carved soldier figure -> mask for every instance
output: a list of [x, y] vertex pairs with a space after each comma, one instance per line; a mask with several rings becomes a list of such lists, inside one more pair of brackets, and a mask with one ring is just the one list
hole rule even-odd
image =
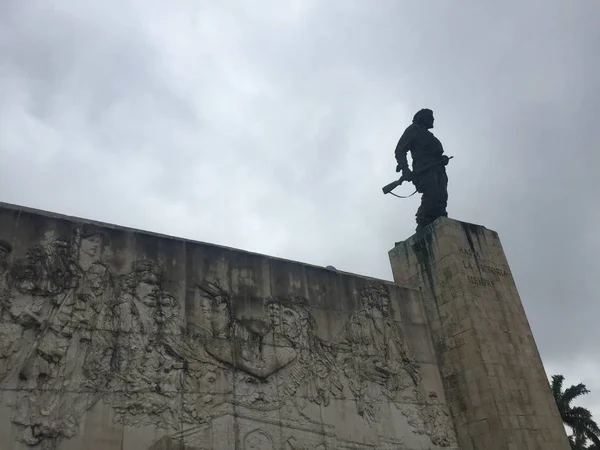
[[[445, 168], [448, 162], [449, 158], [443, 154], [443, 148], [441, 143], [429, 130], [433, 128], [434, 120], [433, 112], [429, 109], [422, 109], [414, 115], [413, 122], [403, 133], [395, 149], [395, 157], [397, 161], [397, 172], [401, 171], [406, 179], [413, 182], [417, 191], [422, 194], [421, 204], [416, 214], [417, 232], [439, 217], [448, 215], [446, 211], [448, 196], [447, 188], [448, 180]], [[413, 162], [412, 172], [409, 168], [406, 155], [410, 149]]]
[[91, 348], [87, 356], [85, 374], [95, 388], [111, 391], [104, 396], [104, 401], [114, 408], [116, 422], [132, 425], [155, 425], [167, 428], [177, 427], [181, 423], [180, 411], [175, 405], [179, 398], [178, 393], [182, 391], [182, 373], [184, 365], [181, 349], [181, 328], [179, 322], [179, 305], [174, 297], [163, 288], [163, 268], [153, 260], [138, 260], [131, 264], [131, 271], [121, 278], [118, 293], [111, 304], [106, 304], [98, 320], [100, 330], [92, 334]]
[[402, 328], [392, 319], [389, 304], [389, 290], [384, 284], [369, 284], [360, 291], [363, 308], [352, 315], [336, 339], [340, 362], [348, 381], [348, 386], [355, 396], [358, 413], [369, 421], [378, 422], [381, 402], [385, 399], [392, 400], [405, 396], [412, 397], [420, 381], [420, 370], [407, 344]]
[[278, 392], [295, 398], [300, 408], [306, 408], [309, 401], [317, 405], [328, 405], [331, 397], [341, 394], [342, 389], [332, 350], [327, 344], [317, 336], [317, 324], [310, 311], [307, 298], [291, 296], [287, 298], [271, 298], [265, 306], [268, 319], [273, 329], [274, 344], [280, 354], [289, 346], [297, 352], [297, 357], [293, 362], [282, 369], [285, 374], [281, 379], [283, 383]]

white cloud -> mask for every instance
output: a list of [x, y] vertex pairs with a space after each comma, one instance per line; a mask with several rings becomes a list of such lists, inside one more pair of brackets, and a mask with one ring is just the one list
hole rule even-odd
[[[596, 298], [599, 242], [594, 227], [600, 214], [596, 194], [599, 139], [594, 121], [600, 116], [599, 62], [593, 56], [600, 32], [595, 21], [599, 7], [595, 2], [502, 2], [494, 5], [472, 2], [461, 8], [444, 1], [433, 8], [417, 1], [368, 3], [357, 1], [171, 2], [133, 0], [97, 2], [57, 1], [47, 3], [6, 0], [0, 4], [0, 171], [0, 191], [4, 201], [237, 247], [389, 279], [387, 249], [412, 233], [418, 197], [403, 201], [382, 196], [380, 187], [395, 177], [393, 151], [396, 141], [416, 110], [430, 106], [437, 115], [435, 132], [454, 159], [449, 168], [450, 190], [449, 212], [453, 218], [480, 223], [500, 233], [542, 354], [557, 373], [572, 370], [571, 357], [598, 361], [596, 318], [600, 312]], [[596, 406], [600, 392], [588, 396]]]

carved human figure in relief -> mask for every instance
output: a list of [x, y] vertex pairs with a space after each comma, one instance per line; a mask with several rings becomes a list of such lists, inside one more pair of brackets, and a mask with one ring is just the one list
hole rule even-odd
[[119, 291], [114, 300], [101, 314], [105, 333], [96, 333], [93, 345], [93, 354], [89, 359], [89, 376], [95, 384], [111, 391], [105, 400], [114, 408], [117, 422], [132, 425], [154, 425], [164, 428], [178, 428], [181, 421], [181, 409], [180, 396], [183, 389], [182, 375], [187, 356], [178, 303], [174, 296], [164, 288], [162, 266], [150, 260], [138, 260], [133, 263], [130, 272], [121, 277]]
[[[43, 328], [34, 327], [37, 335], [20, 368], [18, 387], [23, 388], [38, 388], [33, 395], [18, 393], [13, 414], [13, 421], [21, 426], [18, 439], [30, 444], [41, 442], [50, 449], [62, 437], [71, 437], [76, 433], [81, 416], [98, 398], [97, 394], [80, 392], [89, 385], [84, 370], [84, 362], [90, 349], [91, 331], [95, 326], [95, 321], [104, 303], [110, 300], [113, 292], [110, 270], [99, 262], [100, 253], [86, 265], [77, 255], [82, 241], [76, 237], [72, 242], [62, 239], [57, 240], [44, 247], [37, 247], [23, 264], [25, 276], [20, 279], [20, 296], [36, 294], [39, 302], [45, 300], [36, 317], [45, 321]], [[29, 312], [15, 317], [35, 317]], [[67, 396], [58, 395], [62, 390], [72, 393]]]
[[[35, 376], [43, 375], [48, 383], [60, 382], [59, 380], [70, 379], [70, 373], [65, 373], [63, 358], [70, 351], [71, 357], [81, 361], [85, 356], [86, 351], [80, 341], [90, 341], [90, 332], [95, 326], [95, 321], [104, 303], [108, 301], [113, 294], [111, 275], [107, 267], [99, 262], [100, 254], [95, 255], [82, 269], [82, 259], [77, 259], [78, 247], [84, 245], [88, 239], [99, 240], [98, 234], [94, 233], [89, 236], [84, 236], [83, 240], [77, 239], [72, 243], [61, 239], [54, 242], [47, 253], [44, 264], [47, 270], [41, 272], [48, 274], [47, 292], [56, 294], [50, 297], [51, 301], [46, 306], [45, 320], [48, 327], [41, 330], [31, 351], [21, 370], [21, 377], [31, 379]], [[38, 371], [45, 363], [39, 359], [43, 359], [56, 369], [48, 373]], [[38, 281], [32, 285], [41, 285]], [[75, 370], [72, 365], [69, 370]], [[53, 386], [58, 389], [63, 386]]]
[[16, 261], [12, 268], [13, 287], [15, 291], [11, 305], [11, 314], [17, 322], [26, 327], [38, 327], [44, 321], [54, 324], [56, 313], [64, 302], [72, 293], [78, 282], [81, 275], [81, 271], [73, 257], [70, 243], [65, 239], [58, 238], [50, 241], [44, 245], [36, 245], [29, 250], [25, 258]]
[[295, 349], [297, 355], [290, 365], [282, 368], [279, 379], [281, 384], [279, 392], [292, 399], [301, 412], [311, 403], [317, 405], [328, 405], [331, 398], [340, 395], [343, 388], [339, 379], [339, 375], [331, 347], [317, 336], [317, 326], [308, 304], [308, 300], [302, 297], [291, 296], [268, 299], [264, 306], [267, 318], [273, 330], [273, 345], [282, 351], [287, 348]]
[[154, 320], [159, 314], [161, 307], [161, 288], [162, 268], [155, 262], [151, 260], [138, 260], [132, 264], [131, 271], [122, 277], [120, 283], [120, 292], [118, 296], [115, 311], [119, 312], [117, 326], [118, 331], [124, 331], [147, 335], [157, 333], [162, 321]]
[[112, 275], [107, 267], [103, 263], [95, 262], [88, 269], [84, 274], [81, 281], [81, 285], [77, 291], [73, 303], [70, 307], [64, 325], [62, 332], [71, 337], [77, 330], [80, 334], [76, 337], [80, 340], [91, 340], [91, 334], [92, 330], [96, 329], [96, 322], [105, 304], [111, 301], [114, 294], [114, 289]]
[[104, 243], [105, 235], [92, 228], [78, 231], [79, 246], [77, 259], [81, 269], [85, 272], [89, 270], [92, 265], [100, 260]]
[[30, 330], [36, 336], [29, 348], [23, 349], [26, 355], [20, 367], [19, 375], [21, 387], [39, 387], [38, 380], [42, 379], [46, 383], [55, 378], [69, 346], [70, 336], [61, 332], [67, 316], [63, 313], [73, 302], [76, 288], [82, 273], [73, 257], [70, 243], [65, 239], [57, 239], [44, 246], [39, 245], [32, 248], [24, 259], [17, 261], [13, 269], [13, 273], [15, 290], [10, 311], [13, 319], [23, 327], [25, 331]]
[[104, 305], [112, 300], [114, 293], [114, 286], [111, 272], [107, 265], [101, 261], [102, 250], [105, 236], [101, 233], [91, 228], [83, 232], [78, 231], [75, 238], [77, 265], [81, 271], [75, 296], [61, 307], [58, 315], [63, 334], [70, 335], [77, 330], [81, 330], [82, 335], [77, 337], [80, 339], [89, 340], [91, 330], [96, 328], [96, 322]]
[[[271, 331], [268, 322], [259, 317], [239, 318], [234, 316], [231, 306], [232, 301], [229, 293], [216, 283], [206, 282], [197, 287], [195, 298], [199, 300], [202, 316], [194, 319], [195, 323], [190, 328], [200, 336], [204, 337], [203, 347], [213, 360], [211, 371], [220, 379], [229, 378], [235, 386], [235, 399], [229, 400], [257, 407], [270, 407], [277, 398], [275, 385], [268, 382], [268, 377], [295, 358], [295, 352], [278, 351], [267, 342]], [[218, 398], [224, 399], [224, 395], [212, 396], [206, 398], [212, 401]]]
[[202, 307], [211, 313], [211, 324], [206, 323], [197, 329], [207, 330], [211, 332], [210, 337], [206, 342], [205, 348], [212, 357], [219, 361], [244, 372], [249, 375], [264, 380], [283, 366], [289, 363], [295, 356], [295, 352], [279, 352], [271, 345], [266, 345], [272, 328], [267, 321], [259, 317], [235, 317], [232, 311], [230, 294], [214, 283], [206, 283], [199, 287], [210, 300]]
[[456, 438], [450, 412], [446, 404], [436, 403], [437, 394], [431, 391], [429, 395], [429, 400], [427, 400], [419, 393], [416, 404], [404, 403], [395, 403], [394, 407], [401, 411], [416, 434], [427, 435], [429, 436], [433, 444], [442, 447], [447, 447], [456, 443]]
[[[197, 288], [195, 296], [203, 316], [194, 318], [195, 324], [190, 328], [200, 336], [210, 337], [204, 341], [207, 352], [219, 363], [238, 369], [233, 373], [235, 389], [235, 401], [256, 408], [276, 408], [280, 401], [278, 390], [282, 390], [286, 398], [294, 397], [316, 404], [327, 404], [333, 391], [342, 389], [335, 375], [335, 362], [330, 348], [316, 336], [316, 324], [310, 313], [306, 299], [293, 297], [267, 299], [264, 305], [264, 315], [238, 318], [232, 314], [230, 294], [214, 283], [205, 283]], [[221, 373], [220, 367], [215, 373]]]
[[207, 283], [200, 286], [196, 286], [194, 290], [194, 304], [199, 305], [199, 313], [186, 318], [187, 331], [183, 337], [180, 346], [180, 351], [187, 363], [188, 369], [184, 381], [183, 410], [183, 421], [187, 423], [203, 423], [210, 420], [211, 409], [227, 401], [231, 401], [231, 395], [233, 383], [233, 372], [229, 361], [225, 362], [217, 359], [206, 350], [207, 344], [213, 339], [223, 340], [230, 336], [230, 327], [229, 298], [227, 293], [214, 283]]
[[379, 406], [382, 399], [393, 400], [400, 396], [414, 398], [416, 389], [420, 380], [419, 368], [408, 347], [401, 327], [391, 317], [389, 301], [389, 291], [384, 284], [371, 284], [362, 289], [361, 296], [363, 308], [352, 315], [336, 339], [339, 351], [339, 358], [348, 382], [349, 387], [355, 396], [358, 412], [368, 420], [375, 422], [379, 420]]
[[192, 331], [201, 337], [208, 338], [226, 339], [230, 337], [232, 333], [232, 329], [235, 325], [230, 306], [230, 298], [229, 293], [224, 290], [216, 283], [207, 282], [195, 287], [195, 299], [200, 304], [201, 314], [199, 322], [192, 325]]
[[81, 269], [74, 258], [71, 241], [63, 238], [55, 238], [52, 232], [48, 232], [45, 236], [44, 243], [33, 247], [28, 251], [25, 257], [16, 261], [12, 268], [13, 286], [9, 311], [13, 322], [21, 326], [24, 334], [30, 335], [32, 339], [22, 339], [22, 343], [29, 342], [20, 349], [18, 368], [21, 387], [38, 387], [37, 380], [43, 379], [45, 383], [56, 376], [58, 368], [67, 351], [70, 336], [60, 332], [68, 315], [64, 313], [73, 302], [75, 291], [82, 275]]

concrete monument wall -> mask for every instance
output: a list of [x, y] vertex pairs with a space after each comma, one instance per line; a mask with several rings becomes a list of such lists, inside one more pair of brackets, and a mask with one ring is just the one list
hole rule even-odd
[[456, 427], [460, 448], [464, 450], [566, 450], [570, 448], [531, 329], [497, 233], [484, 227], [457, 221], [442, 217], [422, 232], [395, 246], [389, 253], [395, 282], [420, 289], [441, 370], [446, 395]]
[[[1, 450], [58, 449], [130, 450], [205, 449], [315, 450], [344, 449], [458, 449], [454, 428], [442, 385], [442, 373], [447, 385], [452, 374], [440, 370], [432, 339], [433, 335], [440, 350], [440, 318], [431, 334], [419, 290], [390, 283], [255, 254], [0, 204], [0, 446]], [[541, 368], [533, 364], [537, 379], [543, 384]], [[458, 390], [449, 390], [455, 406]], [[504, 383], [503, 374], [498, 372], [497, 383]], [[526, 346], [532, 339], [523, 333]], [[472, 395], [467, 407], [474, 407]]]

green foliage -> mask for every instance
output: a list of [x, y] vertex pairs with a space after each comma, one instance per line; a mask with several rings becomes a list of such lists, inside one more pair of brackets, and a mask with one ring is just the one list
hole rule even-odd
[[[563, 390], [564, 377], [561, 375], [552, 375], [551, 388], [562, 419], [564, 424], [570, 428], [573, 434], [569, 438], [570, 443], [573, 450], [600, 450], [600, 429], [593, 419], [590, 411], [585, 408], [577, 406], [572, 406], [573, 400], [582, 395], [588, 394], [589, 391], [584, 384], [580, 383]], [[586, 445], [591, 442], [590, 446]]]

